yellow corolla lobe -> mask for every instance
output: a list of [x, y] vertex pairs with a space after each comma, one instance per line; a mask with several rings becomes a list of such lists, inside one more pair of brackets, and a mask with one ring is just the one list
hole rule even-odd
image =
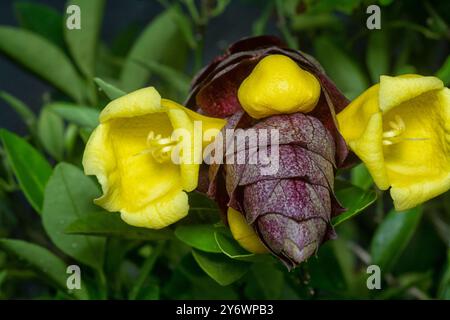
[[321, 89], [319, 81], [309, 72], [299, 67], [297, 63], [287, 56], [275, 54], [263, 58], [255, 67], [251, 73], [241, 84], [238, 91], [238, 98], [241, 105], [246, 112], [254, 118], [259, 119], [276, 114], [288, 114], [298, 112], [306, 113], [312, 111], [316, 105], [320, 96]]

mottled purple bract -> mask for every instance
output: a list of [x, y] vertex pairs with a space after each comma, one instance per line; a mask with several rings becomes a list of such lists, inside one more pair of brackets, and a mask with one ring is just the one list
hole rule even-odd
[[[202, 170], [199, 189], [215, 199], [222, 211], [225, 223], [227, 207], [232, 207], [245, 215], [247, 221], [255, 230], [269, 250], [282, 260], [288, 268], [293, 268], [313, 255], [325, 240], [336, 237], [330, 219], [344, 210], [336, 200], [333, 191], [335, 169], [345, 165], [349, 155], [348, 149], [336, 126], [335, 114], [340, 111], [347, 105], [348, 101], [325, 74], [319, 63], [313, 58], [302, 52], [289, 49], [277, 38], [266, 36], [243, 39], [232, 45], [223, 56], [218, 57], [194, 78], [190, 94], [186, 102], [187, 107], [211, 116], [227, 118], [227, 124], [224, 129], [261, 130], [277, 129], [279, 133], [279, 170], [270, 174], [262, 175], [259, 164], [250, 164], [248, 160], [243, 164], [228, 163], [210, 165], [208, 170]], [[283, 54], [297, 62], [299, 66], [315, 75], [321, 85], [321, 95], [318, 103], [314, 110], [308, 114], [296, 113], [288, 115], [278, 115], [259, 120], [253, 119], [242, 110], [237, 97], [237, 91], [240, 85], [262, 58], [272, 54]], [[232, 152], [242, 153], [246, 160], [255, 150], [251, 150], [246, 146], [239, 146]], [[269, 144], [267, 151], [275, 146]]]

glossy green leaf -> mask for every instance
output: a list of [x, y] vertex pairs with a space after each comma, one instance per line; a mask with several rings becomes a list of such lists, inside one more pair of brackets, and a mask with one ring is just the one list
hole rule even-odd
[[80, 69], [86, 77], [91, 78], [95, 75], [95, 63], [98, 41], [102, 20], [104, 4], [105, 0], [69, 0], [66, 7], [73, 5], [79, 6], [81, 13], [81, 29], [70, 29], [65, 26], [64, 31], [65, 39], [70, 52], [75, 61]]
[[185, 39], [186, 43], [188, 44], [191, 49], [193, 49], [197, 48], [198, 44], [195, 36], [193, 23], [191, 21], [181, 10], [175, 10], [174, 18], [176, 23], [177, 23], [179, 29]]
[[18, 115], [22, 118], [25, 123], [29, 128], [33, 128], [36, 122], [36, 117], [35, 115], [27, 105], [20, 100], [13, 96], [1, 90], [0, 94], [0, 98], [2, 99], [9, 104]]
[[32, 207], [39, 213], [41, 212], [43, 202], [45, 186], [52, 172], [52, 168], [43, 156], [22, 138], [4, 129], [0, 129], [0, 135], [7, 157], [21, 188]]
[[56, 166], [46, 188], [43, 209], [43, 224], [46, 231], [55, 245], [64, 252], [77, 260], [98, 270], [101, 270], [103, 262], [105, 239], [93, 236], [75, 235], [66, 234], [65, 229], [77, 220], [78, 220], [99, 209], [93, 203], [93, 199], [97, 198], [100, 194], [96, 184], [93, 180], [83, 174], [81, 170], [74, 166], [66, 163], [61, 163]]
[[198, 192], [192, 192], [188, 194], [189, 198], [189, 206], [190, 204], [189, 214], [183, 219], [180, 222], [184, 224], [214, 224], [220, 221], [220, 215], [218, 207], [216, 203], [210, 199], [205, 195]]
[[39, 116], [37, 127], [37, 133], [40, 141], [42, 145], [45, 149], [54, 159], [58, 160], [62, 160], [64, 152], [64, 125], [63, 121], [61, 117], [46, 106], [42, 110]]
[[218, 283], [223, 286], [228, 285], [240, 279], [250, 268], [251, 264], [244, 262], [233, 260], [221, 254], [216, 254], [193, 250], [192, 254], [200, 267], [207, 274]]
[[79, 130], [78, 126], [72, 123], [70, 123], [65, 131], [64, 136], [64, 147], [65, 153], [67, 157], [71, 157], [72, 156], [75, 149], [77, 140], [78, 138]]
[[345, 181], [337, 180], [335, 184], [335, 194], [337, 198], [343, 207], [347, 209], [345, 212], [336, 217], [332, 219], [332, 225], [336, 226], [360, 213], [369, 206], [376, 200], [377, 196], [375, 190], [365, 190], [355, 186]]
[[19, 1], [14, 3], [15, 10], [19, 23], [21, 27], [40, 35], [53, 43], [59, 47], [64, 48], [63, 25], [63, 17], [58, 11], [51, 7], [46, 5], [29, 1]]
[[74, 104], [63, 102], [56, 102], [46, 106], [51, 110], [62, 118], [67, 121], [75, 124], [81, 127], [90, 128], [95, 128], [99, 123], [98, 119], [100, 112], [97, 110], [89, 107], [85, 107]]
[[343, 91], [347, 98], [352, 99], [356, 97], [368, 88], [368, 81], [365, 75], [362, 71], [359, 65], [340, 48], [336, 45], [327, 37], [319, 37], [314, 44], [317, 58], [324, 68], [326, 72], [337, 85], [339, 89]]
[[130, 51], [123, 67], [120, 79], [123, 87], [127, 91], [132, 91], [144, 86], [150, 75], [150, 72], [139, 64], [139, 61], [152, 61], [162, 63], [171, 66], [173, 62], [177, 61], [176, 66], [183, 62], [183, 56], [187, 46], [183, 36], [180, 31], [176, 22], [176, 14], [175, 7], [167, 10], [152, 20], [139, 37]]
[[77, 72], [72, 64], [62, 50], [46, 39], [29, 31], [7, 26], [0, 26], [0, 52], [2, 52], [52, 84], [54, 86], [78, 102], [84, 99], [85, 88]]
[[380, 76], [389, 74], [390, 59], [389, 58], [391, 53], [389, 49], [388, 32], [380, 30], [372, 30], [369, 34], [368, 44], [366, 51], [366, 62], [372, 82], [373, 83], [378, 83], [380, 80]]
[[351, 173], [351, 183], [356, 186], [362, 189], [366, 190], [372, 186], [373, 184], [373, 180], [366, 166], [362, 163], [352, 168]]
[[113, 100], [120, 97], [127, 94], [127, 93], [118, 88], [110, 84], [99, 78], [95, 78], [94, 80], [97, 85], [105, 94], [110, 100]]
[[372, 239], [371, 250], [372, 262], [378, 265], [384, 272], [388, 272], [394, 265], [400, 255], [408, 244], [418, 225], [422, 215], [422, 208], [416, 207], [417, 208], [402, 212], [390, 211], [383, 221], [377, 229]]
[[123, 238], [127, 239], [146, 240], [150, 241], [153, 240], [161, 240], [173, 238], [172, 231], [168, 229], [155, 230], [151, 229], [134, 227], [129, 225], [122, 221], [119, 213], [112, 213], [104, 211], [98, 212], [91, 212], [73, 222], [65, 229], [65, 233], [71, 234], [88, 235], [92, 235]]
[[78, 299], [88, 299], [87, 292], [83, 284], [81, 285], [81, 289], [68, 292], [66, 283], [68, 275], [66, 272], [67, 266], [61, 259], [46, 249], [35, 244], [20, 240], [8, 239], [0, 239], [0, 249], [8, 253], [17, 257], [21, 261], [32, 268], [42, 276], [42, 278], [47, 280], [57, 288]]
[[265, 254], [254, 254], [249, 252], [242, 248], [236, 240], [231, 237], [230, 233], [227, 228], [226, 230], [228, 232], [216, 231], [215, 234], [215, 239], [218, 246], [222, 253], [223, 253], [230, 258], [238, 260], [246, 261], [251, 262], [265, 262], [270, 261], [270, 256]]
[[192, 247], [203, 251], [216, 253], [220, 253], [221, 251], [216, 242], [215, 237], [215, 226], [208, 224], [202, 225], [180, 225], [176, 228], [175, 232], [175, 236], [181, 241]]

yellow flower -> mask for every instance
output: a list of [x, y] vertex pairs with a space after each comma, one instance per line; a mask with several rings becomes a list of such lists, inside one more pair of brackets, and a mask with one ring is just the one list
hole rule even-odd
[[243, 248], [252, 253], [261, 254], [268, 253], [268, 249], [264, 245], [258, 236], [252, 228], [247, 223], [244, 216], [241, 213], [230, 207], [228, 207], [227, 217], [230, 229], [234, 238]]
[[244, 110], [251, 116], [256, 119], [260, 119], [275, 114], [283, 114], [299, 112], [307, 113], [313, 110], [317, 103], [320, 96], [320, 83], [315, 76], [299, 67], [297, 63], [288, 57], [283, 55], [269, 55], [261, 60], [255, 67], [249, 76], [243, 81], [238, 90], [238, 99]]
[[356, 99], [340, 113], [337, 117], [341, 133], [350, 147], [365, 164], [370, 172], [376, 184], [380, 189], [385, 190], [391, 187], [390, 193], [394, 201], [395, 208], [399, 211], [409, 209], [446, 191], [450, 188], [450, 90], [444, 87], [442, 81], [434, 77], [427, 77], [416, 75], [407, 75], [397, 77], [381, 76], [380, 83], [373, 86]]
[[[183, 218], [188, 212], [189, 206], [186, 191], [193, 191], [197, 186], [202, 145], [206, 146], [207, 142], [203, 140], [203, 133], [211, 128], [218, 132], [225, 123], [224, 120], [202, 116], [170, 100], [162, 99], [159, 94], [152, 86], [131, 93], [110, 102], [99, 115], [100, 124], [93, 132], [86, 146], [83, 158], [83, 164], [86, 175], [96, 175], [102, 187], [103, 195], [93, 202], [109, 211], [120, 211], [122, 219], [130, 225], [157, 229], [162, 228]], [[175, 148], [181, 149], [177, 164], [173, 156]], [[174, 141], [174, 134], [179, 131], [188, 134], [178, 137], [180, 141]], [[200, 131], [194, 121], [200, 121], [202, 125]]]

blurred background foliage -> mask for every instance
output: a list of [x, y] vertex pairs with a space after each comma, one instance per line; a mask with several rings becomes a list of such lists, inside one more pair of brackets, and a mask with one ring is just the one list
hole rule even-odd
[[[290, 273], [273, 257], [252, 255], [239, 247], [221, 223], [215, 205], [198, 194], [191, 194], [191, 211], [188, 217], [170, 228], [158, 231], [135, 228], [125, 225], [116, 214], [106, 214], [91, 201], [101, 193], [96, 182], [82, 173], [80, 161], [85, 143], [96, 124], [99, 112], [109, 100], [148, 84], [155, 86], [165, 96], [182, 102], [186, 96], [192, 76], [230, 43], [244, 36], [271, 34], [279, 35], [292, 47], [314, 55], [348, 98], [352, 99], [378, 80], [381, 74], [395, 75], [409, 73], [439, 76], [448, 87], [450, 80], [450, 1], [280, 0], [136, 0], [130, 1], [74, 0], [68, 1], [2, 1], [0, 5], [0, 218], [0, 299], [55, 299], [330, 299], [450, 299], [450, 197], [448, 192], [416, 209], [400, 214], [393, 212], [390, 197], [375, 188], [363, 165], [339, 173], [337, 196], [350, 211], [334, 222], [339, 238], [321, 247], [317, 255]], [[66, 291], [66, 266], [79, 263], [82, 270], [82, 290]], [[82, 30], [65, 29], [65, 9], [70, 3], [81, 6]], [[367, 290], [367, 266], [376, 263], [382, 269], [382, 290]], [[381, 30], [368, 30], [366, 7], [375, 3], [381, 7]]]

